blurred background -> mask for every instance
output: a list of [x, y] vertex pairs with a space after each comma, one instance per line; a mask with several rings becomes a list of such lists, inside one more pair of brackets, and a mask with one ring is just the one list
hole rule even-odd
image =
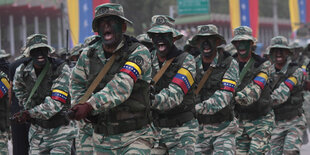
[[169, 15], [174, 18], [176, 27], [185, 36], [177, 44], [181, 48], [189, 37], [195, 34], [197, 25], [212, 24], [218, 26], [220, 34], [229, 42], [232, 37], [232, 30], [241, 25], [245, 25], [250, 26], [253, 30], [253, 35], [258, 39], [257, 46], [257, 53], [262, 55], [265, 49], [269, 44], [271, 37], [278, 35], [282, 35], [288, 38], [292, 41], [297, 39], [306, 44], [310, 36], [309, 30], [310, 14], [310, 0], [0, 0], [0, 48], [11, 54], [13, 58], [20, 55], [20, 49], [25, 46], [27, 36], [37, 32], [48, 35], [48, 42], [57, 50], [67, 47], [66, 33], [68, 29], [69, 35], [68, 47], [71, 48], [78, 43], [83, 43], [85, 38], [94, 34], [91, 29], [91, 24], [94, 14], [94, 10], [97, 5], [110, 2], [123, 4], [125, 16], [133, 22], [133, 26], [127, 29], [127, 33], [135, 36], [146, 32], [150, 27], [151, 19], [152, 15], [161, 14]]

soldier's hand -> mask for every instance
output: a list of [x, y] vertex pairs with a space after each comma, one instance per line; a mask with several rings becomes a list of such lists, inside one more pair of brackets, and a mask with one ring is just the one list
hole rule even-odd
[[78, 120], [80, 120], [86, 118], [89, 113], [93, 110], [92, 105], [91, 107], [90, 103], [89, 103], [85, 102], [87, 103], [78, 104], [71, 108], [71, 110], [75, 112], [74, 115], [73, 119]]
[[26, 111], [21, 111], [17, 113], [16, 112], [13, 116], [15, 122], [16, 121], [18, 123], [25, 123], [25, 122], [30, 120], [30, 118], [31, 118], [29, 113], [26, 109]]

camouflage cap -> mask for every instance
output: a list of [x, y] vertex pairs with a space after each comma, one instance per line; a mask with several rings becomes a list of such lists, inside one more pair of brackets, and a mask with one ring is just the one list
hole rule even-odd
[[71, 57], [72, 56], [80, 55], [83, 49], [83, 45], [82, 44], [78, 44], [75, 46], [69, 51]]
[[232, 43], [230, 43], [224, 46], [224, 51], [226, 51], [230, 53], [232, 55], [236, 54], [237, 52], [236, 48], [235, 47]]
[[218, 33], [218, 29], [215, 25], [211, 24], [207, 24], [209, 25], [201, 25], [197, 27], [198, 31], [199, 32], [195, 35], [194, 36], [191, 42], [193, 43], [191, 44], [196, 44], [196, 43], [199, 38], [200, 37], [209, 36], [213, 36], [219, 39], [220, 39], [221, 43], [218, 45], [217, 46], [221, 45], [222, 44], [226, 44], [226, 42], [223, 36], [222, 36]]
[[292, 49], [298, 49], [302, 50], [303, 49], [303, 45], [302, 47], [298, 41], [295, 41], [293, 42], [288, 46]]
[[30, 51], [34, 49], [44, 47], [48, 48], [50, 53], [54, 53], [55, 51], [55, 49], [49, 45], [48, 46], [47, 36], [42, 34], [34, 34], [27, 37], [26, 46], [24, 53], [26, 57], [30, 56]]
[[174, 21], [175, 21], [172, 17], [165, 15], [156, 15], [152, 17], [152, 22], [151, 26], [152, 26], [147, 32], [149, 36], [153, 33], [172, 33], [174, 39], [175, 38], [177, 40], [181, 39], [183, 36], [182, 34], [175, 29], [174, 28]]
[[5, 52], [5, 50], [1, 49], [0, 50], [0, 58], [9, 58], [11, 55], [10, 54]]
[[83, 45], [84, 46], [92, 45], [92, 44], [101, 39], [102, 38], [98, 35], [93, 35], [91, 36], [90, 36], [86, 38], [85, 39]]
[[250, 27], [246, 26], [241, 26], [234, 29], [234, 36], [232, 40], [231, 41], [231, 42], [245, 40], [250, 40], [254, 42], [257, 40], [252, 36], [252, 29]]
[[290, 47], [289, 47], [287, 38], [286, 38], [283, 36], [275, 36], [277, 37], [273, 37], [271, 40], [271, 45], [269, 47], [270, 51], [271, 50], [274, 48], [278, 48], [287, 49], [291, 52], [292, 52]]
[[188, 39], [185, 44], [183, 48], [184, 51], [188, 51], [191, 47], [193, 47], [192, 43], [191, 45], [192, 41], [192, 37]]
[[152, 41], [147, 34], [141, 34], [136, 37], [138, 41], [142, 42], [151, 43], [152, 43]]
[[126, 21], [131, 24], [132, 24], [132, 21], [128, 20], [130, 19], [125, 18], [123, 8], [120, 4], [110, 3], [106, 3], [101, 5], [100, 5], [96, 7], [95, 12], [95, 17], [92, 22], [92, 28], [94, 32], [98, 32], [97, 23], [100, 18], [108, 16], [116, 16]]
[[57, 55], [59, 56], [64, 55], [68, 54], [67, 53], [65, 48], [61, 48], [57, 50]]

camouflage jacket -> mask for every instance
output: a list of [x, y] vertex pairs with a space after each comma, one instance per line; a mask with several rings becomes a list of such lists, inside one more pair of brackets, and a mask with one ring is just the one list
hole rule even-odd
[[[34, 83], [38, 78], [35, 72], [32, 61], [28, 62], [30, 63], [25, 63], [20, 65], [16, 70], [16, 73], [14, 79], [13, 85], [13, 89], [17, 98], [19, 101], [19, 103], [23, 105], [26, 110], [29, 110], [29, 112], [32, 118], [42, 119], [46, 120], [50, 118], [60, 111], [62, 110], [65, 105], [64, 103], [58, 100], [51, 98], [54, 96], [46, 96], [44, 102], [40, 104], [33, 107], [29, 105], [26, 105], [26, 101], [31, 92], [27, 92], [27, 90], [28, 85], [26, 85], [25, 81], [25, 77], [27, 76], [31, 78]], [[57, 78], [53, 80], [51, 91], [54, 93], [55, 90], [59, 91], [64, 95], [68, 96], [69, 87], [69, 75], [70, 73], [68, 65], [64, 65], [61, 73]], [[37, 90], [36, 93], [41, 93], [40, 90]]]
[[[154, 109], [166, 111], [178, 106], [182, 103], [184, 95], [185, 95], [181, 87], [174, 83], [170, 83], [167, 88], [162, 89], [159, 93], [155, 95], [155, 99], [152, 102], [152, 106]], [[194, 57], [192, 55], [188, 54], [185, 58], [183, 63], [181, 67], [189, 71], [193, 79], [195, 78], [196, 74], [196, 66]], [[158, 72], [160, 69], [158, 58], [156, 54], [157, 50], [153, 50], [155, 51], [152, 51], [152, 68], [156, 70], [153, 72]], [[166, 61], [162, 64], [163, 65], [164, 65]]]
[[[291, 94], [291, 92], [289, 87], [284, 81], [280, 83], [279, 87], [275, 88], [274, 89], [271, 95], [272, 100], [273, 102], [273, 106], [279, 105], [287, 101]], [[298, 68], [292, 75], [292, 77], [294, 77], [296, 79], [294, 87], [303, 85], [304, 77], [303, 73], [302, 68]], [[291, 60], [288, 60], [281, 70], [278, 72], [274, 72], [276, 71], [275, 66], [275, 64], [272, 65], [273, 69], [272, 77], [274, 78], [274, 77], [282, 75], [285, 75], [291, 62]]]
[[[93, 113], [95, 114], [106, 111], [114, 107], [119, 105], [129, 98], [135, 82], [132, 77], [127, 74], [123, 72], [118, 72], [114, 77], [103, 89], [96, 93], [91, 96], [88, 101], [92, 106], [94, 110]], [[87, 79], [89, 75], [90, 70], [89, 65], [89, 58], [87, 54], [90, 48], [94, 48], [98, 51], [103, 51], [97, 53], [99, 58], [105, 65], [109, 59], [105, 57], [104, 51], [102, 47], [102, 42], [100, 39], [98, 42], [84, 49], [73, 70], [70, 79], [70, 94], [72, 94], [72, 99], [71, 101], [72, 105], [77, 104], [88, 88], [86, 88], [87, 83]], [[137, 57], [141, 57], [142, 59], [140, 63], [141, 67], [141, 75], [139, 78], [149, 83], [151, 80], [151, 67], [150, 54], [145, 46], [140, 45], [131, 54], [128, 59], [133, 60]], [[124, 44], [124, 40], [119, 45], [114, 52], [120, 49]]]
[[[233, 92], [221, 89], [216, 91], [215, 92], [209, 99], [202, 101], [202, 103], [198, 103], [195, 108], [197, 113], [210, 115], [214, 114], [229, 105], [229, 104], [233, 98]], [[239, 79], [239, 66], [236, 60], [233, 59], [231, 62], [229, 67], [226, 71], [223, 77], [223, 79], [227, 79], [237, 83]], [[198, 69], [203, 71], [203, 72], [199, 73], [197, 73], [197, 75], [199, 74], [204, 75], [201, 55], [199, 55], [196, 59], [196, 66]], [[210, 65], [214, 67], [219, 63], [218, 60], [219, 55], [217, 53], [217, 55], [214, 59]], [[200, 81], [196, 81], [197, 84]]]
[[[256, 83], [254, 81], [255, 79], [252, 80], [252, 81], [241, 90], [237, 92], [236, 93], [235, 101], [239, 104], [242, 105], [250, 105], [257, 101], [260, 98], [262, 91], [261, 87]], [[266, 83], [265, 82], [266, 86], [270, 81], [269, 76], [270, 78], [271, 72], [271, 63], [270, 61], [266, 61], [260, 65], [261, 68], [260, 73], [265, 73], [265, 75], [267, 76]], [[244, 65], [246, 66], [249, 62], [249, 61]], [[239, 83], [241, 82], [243, 81], [239, 81]], [[240, 72], [241, 74], [241, 71]]]

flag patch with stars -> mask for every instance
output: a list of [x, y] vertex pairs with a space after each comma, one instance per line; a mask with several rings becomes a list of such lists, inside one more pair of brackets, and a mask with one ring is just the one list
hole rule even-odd
[[294, 77], [293, 76], [289, 77], [287, 80], [286, 78], [285, 84], [289, 87], [290, 91], [294, 88], [293, 87], [297, 84], [297, 79]]
[[181, 87], [182, 90], [185, 95], [191, 87], [194, 82], [193, 78], [191, 74], [187, 69], [183, 68], [182, 68], [180, 69], [179, 69], [177, 73], [172, 80], [172, 83], [174, 83]]
[[65, 92], [61, 90], [57, 89], [53, 89], [52, 92], [51, 98], [55, 100], [60, 101], [62, 103], [66, 103], [67, 99], [68, 93]]
[[126, 62], [122, 69], [119, 71], [126, 73], [136, 82], [140, 75], [141, 75], [141, 71], [140, 67], [136, 64], [132, 62], [128, 61], [129, 62]]
[[254, 79], [254, 83], [255, 83], [259, 86], [260, 86], [261, 89], [264, 89], [264, 85], [265, 86], [268, 79], [268, 75], [265, 73], [262, 72], [258, 74]]
[[235, 88], [236, 82], [232, 80], [226, 79], [224, 79], [222, 80], [223, 88], [220, 89], [225, 90], [233, 92], [235, 91]]
[[0, 98], [2, 98], [8, 91], [10, 89], [10, 85], [7, 79], [5, 78], [1, 78], [0, 85]]

